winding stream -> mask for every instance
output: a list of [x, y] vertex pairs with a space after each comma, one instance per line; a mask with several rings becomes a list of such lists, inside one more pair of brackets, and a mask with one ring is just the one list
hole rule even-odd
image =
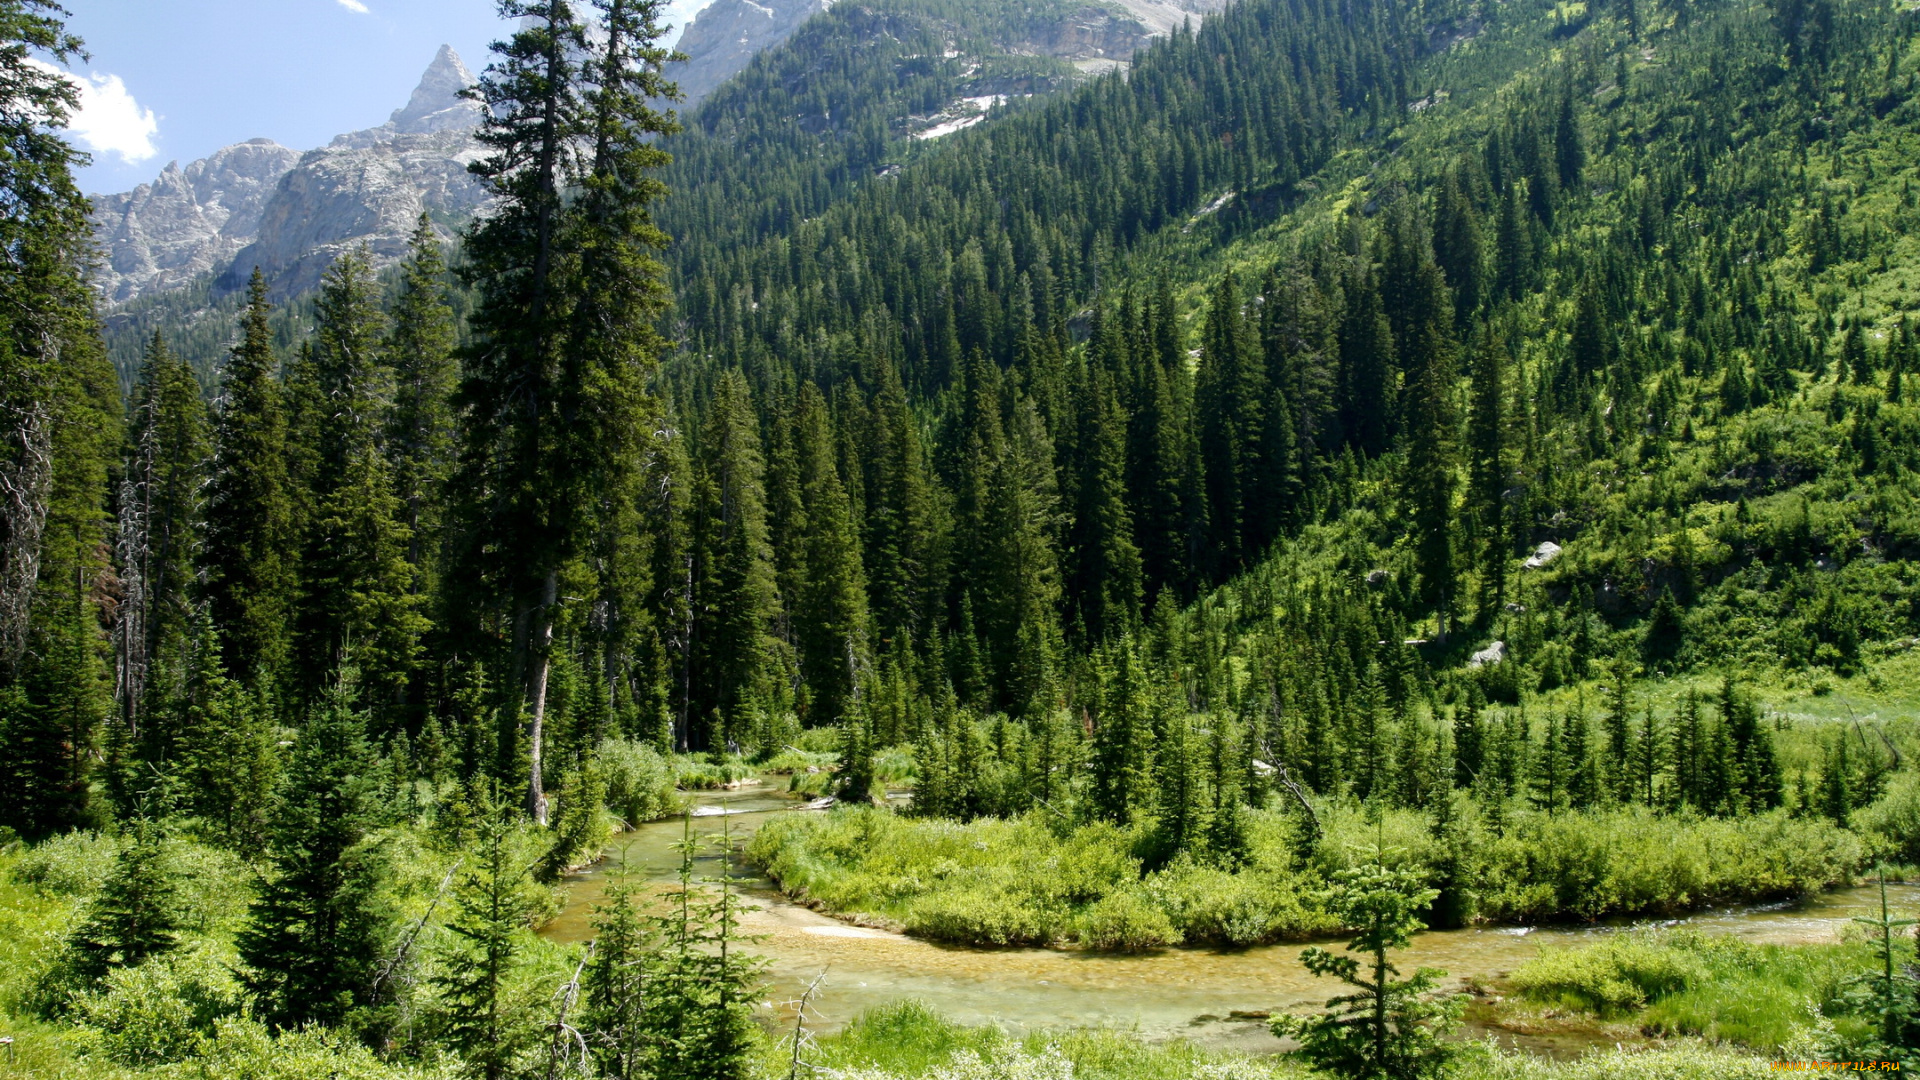
[[[958, 1023], [997, 1026], [1011, 1033], [1074, 1027], [1120, 1027], [1154, 1039], [1177, 1037], [1258, 1052], [1280, 1049], [1263, 1020], [1246, 1014], [1320, 1005], [1334, 985], [1308, 976], [1298, 962], [1300, 943], [1232, 950], [1177, 948], [1149, 954], [1115, 955], [1073, 950], [972, 948], [937, 944], [894, 933], [855, 927], [785, 900], [767, 879], [736, 860], [732, 868], [757, 909], [744, 919], [746, 931], [762, 939], [751, 948], [770, 962], [769, 1002], [795, 998], [808, 980], [828, 972], [816, 1006], [829, 1029], [874, 1006], [907, 997], [921, 999]], [[1505, 928], [1423, 932], [1400, 965], [1441, 967], [1454, 980], [1495, 980], [1547, 947], [1575, 945], [1604, 928]], [[1833, 941], [1848, 918], [1878, 909], [1878, 889], [1856, 888], [1827, 894], [1806, 903], [1697, 913], [1687, 925], [1767, 943]], [[624, 862], [649, 881], [668, 882], [676, 877], [684, 819], [672, 818], [617, 836], [605, 861], [570, 880], [566, 908], [542, 933], [566, 943], [589, 937], [589, 907], [601, 897], [607, 870]], [[796, 812], [797, 802], [769, 784], [732, 791], [698, 793], [694, 801], [710, 813], [690, 819], [694, 833], [708, 837], [730, 826], [738, 842], [773, 815]], [[1569, 1030], [1531, 1037], [1496, 1031], [1505, 1043], [1559, 1055], [1570, 1054], [1611, 1038], [1596, 1031]], [[1920, 904], [1920, 887], [1889, 888], [1890, 898], [1908, 911]], [[720, 855], [703, 848], [696, 873], [718, 875]]]

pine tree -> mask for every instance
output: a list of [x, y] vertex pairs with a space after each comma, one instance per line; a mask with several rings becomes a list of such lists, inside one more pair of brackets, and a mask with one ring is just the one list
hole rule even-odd
[[[744, 1080], [754, 1074], [757, 1029], [751, 1016], [764, 964], [741, 951], [740, 919], [744, 908], [730, 876], [724, 874], [706, 888], [695, 887], [692, 870], [696, 845], [689, 829], [680, 845], [681, 863], [677, 887], [665, 896], [669, 909], [654, 922], [660, 946], [649, 972], [644, 1018], [647, 1075], [654, 1080]], [[715, 840], [726, 852], [732, 848], [732, 833], [725, 831]]]
[[1584, 138], [1574, 109], [1572, 92], [1569, 88], [1561, 97], [1554, 129], [1554, 153], [1560, 189], [1574, 192], [1581, 186], [1585, 172], [1587, 157]]
[[702, 438], [704, 466], [695, 498], [695, 588], [694, 689], [691, 695], [696, 724], [717, 716], [721, 727], [691, 741], [694, 748], [724, 748], [730, 730], [743, 722], [752, 703], [762, 697], [772, 650], [771, 626], [779, 604], [765, 510], [764, 466], [745, 379], [734, 371], [721, 375]]
[[302, 593], [300, 659], [308, 680], [330, 679], [349, 663], [357, 669], [357, 687], [377, 719], [391, 723], [410, 680], [427, 622], [418, 609], [423, 598], [413, 591], [414, 572], [407, 560], [410, 535], [401, 519], [406, 507], [394, 492], [385, 458], [371, 445], [351, 451], [333, 490], [323, 496], [311, 516]]
[[979, 624], [981, 647], [988, 659], [995, 707], [1010, 712], [1024, 712], [1040, 698], [1053, 675], [1061, 637], [1057, 614], [1060, 591], [1059, 562], [1053, 539], [1056, 533], [1058, 498], [1051, 445], [1039, 416], [1031, 401], [1018, 402], [1003, 455], [992, 466], [986, 491], [977, 577], [971, 583]]
[[1434, 213], [1432, 248], [1453, 297], [1455, 326], [1467, 327], [1485, 299], [1485, 261], [1478, 213], [1461, 183], [1461, 167], [1449, 171], [1439, 190]]
[[940, 561], [936, 497], [925, 456], [925, 449], [897, 370], [889, 358], [880, 364], [879, 386], [873, 400], [873, 476], [868, 488], [870, 510], [866, 517], [867, 540], [865, 564], [869, 574], [872, 611], [882, 639], [924, 634], [945, 589]]
[[1607, 710], [1602, 722], [1604, 760], [1602, 764], [1603, 786], [1612, 801], [1623, 804], [1633, 801], [1637, 786], [1632, 757], [1632, 701], [1631, 690], [1632, 668], [1626, 659], [1616, 659], [1608, 672], [1609, 683], [1605, 689]]
[[385, 364], [390, 370], [394, 396], [384, 436], [396, 493], [402, 503], [402, 518], [409, 536], [408, 561], [415, 571], [413, 592], [431, 595], [438, 580], [435, 574], [445, 495], [443, 488], [451, 468], [454, 450], [454, 428], [451, 399], [456, 383], [455, 330], [444, 281], [446, 268], [439, 241], [425, 212], [412, 236], [385, 346]]
[[1409, 946], [1414, 934], [1425, 927], [1416, 914], [1438, 898], [1439, 890], [1426, 888], [1414, 871], [1387, 869], [1378, 851], [1372, 863], [1338, 873], [1329, 906], [1335, 918], [1356, 932], [1347, 949], [1366, 958], [1366, 975], [1360, 959], [1313, 947], [1300, 954], [1303, 965], [1316, 977], [1334, 977], [1353, 987], [1355, 992], [1330, 999], [1325, 1013], [1311, 1017], [1282, 1016], [1273, 1021], [1274, 1034], [1300, 1039], [1303, 1058], [1333, 1075], [1400, 1080], [1422, 1080], [1447, 1074], [1453, 1051], [1441, 1038], [1456, 1024], [1464, 1001], [1457, 995], [1440, 997], [1435, 994], [1444, 972], [1423, 968], [1403, 980], [1388, 953]]
[[1842, 731], [1824, 747], [1818, 801], [1818, 811], [1842, 828], [1846, 828], [1853, 808], [1853, 779], [1846, 735]]
[[1479, 545], [1482, 571], [1482, 611], [1495, 610], [1504, 602], [1509, 540], [1506, 507], [1510, 464], [1507, 359], [1504, 345], [1487, 332], [1482, 333], [1471, 372], [1470, 405], [1467, 439], [1468, 473], [1468, 510]]
[[193, 555], [199, 539], [201, 488], [209, 447], [205, 412], [199, 385], [183, 360], [171, 353], [157, 331], [147, 349], [134, 394], [127, 465], [119, 500], [118, 563], [125, 593], [117, 629], [119, 716], [135, 745], [155, 734], [142, 730], [150, 715], [172, 692], [193, 627]]
[[802, 675], [813, 695], [810, 723], [821, 725], [837, 722], [848, 715], [862, 671], [869, 666], [867, 590], [863, 563], [852, 506], [834, 462], [832, 429], [824, 400], [815, 384], [807, 383], [801, 389], [797, 416], [799, 493], [806, 509], [804, 534], [794, 538], [804, 573], [791, 616]]
[[76, 973], [90, 982], [97, 982], [113, 969], [136, 967], [177, 947], [182, 920], [174, 871], [166, 846], [166, 835], [157, 823], [145, 818], [135, 821], [122, 840], [113, 869], [87, 910], [86, 920], [68, 937], [67, 946]]
[[1355, 450], [1370, 457], [1385, 453], [1391, 429], [1389, 420], [1397, 413], [1394, 343], [1376, 287], [1365, 265], [1357, 262], [1344, 283], [1345, 308], [1339, 334], [1342, 427]]
[[287, 421], [275, 371], [265, 278], [256, 270], [250, 283], [242, 343], [236, 346], [224, 371], [214, 434], [214, 461], [206, 506], [206, 536], [201, 561], [214, 620], [222, 629], [228, 669], [244, 682], [257, 683], [277, 677], [288, 655], [290, 623], [298, 563], [293, 501], [288, 474]]
[[1260, 483], [1267, 389], [1263, 359], [1255, 353], [1254, 333], [1247, 324], [1238, 283], [1231, 274], [1222, 278], [1210, 298], [1195, 405], [1212, 536], [1209, 547], [1218, 564], [1212, 569], [1221, 577], [1239, 569], [1259, 555], [1262, 540], [1257, 519], [1263, 508], [1254, 502]]
[[1140, 552], [1133, 539], [1133, 523], [1125, 486], [1126, 452], [1126, 422], [1109, 372], [1097, 369], [1089, 373], [1089, 384], [1083, 394], [1079, 435], [1081, 458], [1071, 544], [1071, 582], [1081, 629], [1088, 641], [1102, 641], [1121, 633], [1137, 624], [1143, 588]]
[[1132, 640], [1123, 640], [1112, 648], [1112, 669], [1102, 673], [1100, 702], [1092, 733], [1089, 800], [1093, 813], [1120, 826], [1129, 823], [1146, 798], [1151, 766], [1150, 722], [1151, 698], [1145, 675]]
[[472, 94], [488, 108], [478, 139], [491, 154], [472, 166], [496, 201], [468, 232], [466, 276], [478, 293], [460, 398], [467, 423], [460, 478], [464, 549], [477, 565], [470, 603], [511, 613], [510, 663], [525, 706], [529, 813], [543, 825], [547, 814], [542, 772], [546, 695], [562, 570], [587, 552], [603, 506], [630, 493], [652, 413], [646, 386], [664, 344], [654, 324], [669, 300], [655, 252], [668, 241], [649, 216], [649, 206], [666, 192], [653, 173], [669, 159], [655, 140], [678, 128], [650, 103], [678, 93], [661, 73], [671, 54], [658, 46], [660, 5], [639, 0], [609, 0], [593, 33], [567, 0], [502, 0], [501, 15], [521, 20]]
[[382, 446], [391, 392], [391, 372], [384, 364], [384, 321], [365, 250], [344, 253], [328, 271], [315, 306], [317, 327], [312, 369], [321, 407], [315, 433], [315, 473], [307, 521], [296, 648], [297, 669], [312, 694], [346, 663], [356, 664], [368, 703], [383, 715], [398, 703], [406, 684], [420, 635], [425, 629], [406, 556], [411, 542], [402, 519], [406, 508], [397, 494]]
[[524, 861], [511, 826], [488, 806], [458, 890], [454, 914], [448, 925], [457, 941], [435, 981], [444, 1004], [441, 1039], [459, 1054], [480, 1080], [504, 1080], [518, 1074], [523, 1058], [539, 1039], [539, 1030], [520, 978], [529, 945], [531, 908]]
[[1730, 677], [1723, 680], [1719, 704], [1730, 757], [1728, 764], [1733, 777], [1729, 793], [1734, 809], [1757, 813], [1780, 806], [1784, 797], [1783, 777], [1776, 756], [1771, 732], [1762, 727], [1758, 709], [1746, 695], [1742, 694], [1734, 680]]
[[308, 1023], [339, 1024], [357, 1009], [369, 1007], [378, 960], [389, 954], [395, 919], [382, 900], [379, 883], [386, 871], [381, 848], [364, 843], [375, 823], [375, 800], [382, 785], [374, 758], [366, 743], [362, 720], [336, 697], [321, 708], [296, 741], [289, 758], [286, 781], [275, 801], [270, 822], [269, 871], [237, 942], [243, 981], [256, 1002], [257, 1014], [275, 1026], [292, 1029]]
[[96, 610], [74, 579], [65, 589], [42, 587], [35, 596], [27, 651], [12, 687], [0, 687], [0, 744], [8, 749], [0, 768], [0, 805], [7, 808], [1, 820], [32, 838], [93, 823], [92, 772], [97, 753], [98, 732], [111, 707], [111, 684], [101, 660], [103, 640]]
[[1454, 531], [1454, 461], [1456, 439], [1453, 400], [1454, 386], [1452, 348], [1444, 330], [1433, 320], [1415, 331], [1408, 357], [1413, 366], [1407, 409], [1408, 443], [1405, 484], [1415, 540], [1420, 602], [1439, 616], [1441, 632], [1446, 633], [1457, 598]]
[[1516, 185], [1508, 188], [1501, 202], [1496, 231], [1494, 279], [1498, 295], [1509, 300], [1519, 300], [1533, 283], [1532, 242], [1528, 221], [1523, 217], [1521, 193]]
[[174, 769], [185, 791], [184, 807], [207, 823], [213, 836], [236, 851], [258, 851], [269, 841], [269, 819], [279, 767], [277, 729], [270, 716], [270, 698], [257, 691], [250, 691], [226, 676], [217, 633], [204, 610], [197, 621], [180, 693], [169, 701], [164, 741], [156, 738], [150, 745], [151, 758]]
[[645, 1010], [648, 998], [649, 965], [658, 947], [658, 931], [644, 918], [639, 901], [642, 886], [623, 868], [610, 871], [602, 900], [592, 907], [593, 952], [587, 965], [583, 987], [586, 999], [579, 1026], [601, 1075], [613, 1080], [646, 1080]]

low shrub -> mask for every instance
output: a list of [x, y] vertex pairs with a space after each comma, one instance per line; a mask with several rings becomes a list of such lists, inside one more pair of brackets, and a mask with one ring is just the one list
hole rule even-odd
[[831, 752], [816, 752], [801, 750], [794, 747], [784, 747], [778, 753], [761, 764], [759, 768], [761, 773], [769, 775], [787, 775], [805, 773], [809, 770], [823, 771], [834, 767], [838, 760], [838, 754]]
[[607, 739], [599, 747], [599, 764], [605, 783], [605, 800], [608, 810], [629, 827], [665, 817], [679, 810], [680, 800], [676, 792], [675, 773], [666, 759], [650, 746], [632, 739]]
[[1597, 945], [1543, 953], [1516, 970], [1510, 979], [1516, 990], [1531, 1000], [1582, 1009], [1607, 1017], [1617, 1017], [1642, 1009], [1648, 1002], [1683, 990], [1705, 977], [1705, 966], [1692, 951], [1643, 935], [1622, 935]]
[[738, 756], [731, 755], [719, 762], [706, 759], [685, 757], [674, 758], [673, 766], [676, 787], [683, 790], [715, 790], [755, 776], [758, 770]]
[[1871, 847], [1875, 856], [1890, 861], [1908, 865], [1920, 865], [1920, 772], [1901, 771], [1892, 778], [1880, 799], [1854, 813], [1853, 823]]
[[1610, 1018], [1631, 1017], [1648, 1034], [1730, 1041], [1763, 1052], [1777, 1052], [1805, 1033], [1816, 1012], [1830, 1022], [1841, 1039], [1856, 1038], [1870, 1032], [1875, 1018], [1866, 1016], [1846, 991], [1873, 963], [1868, 949], [1858, 944], [1783, 946], [1684, 931], [1614, 934], [1592, 945], [1546, 953], [1517, 969], [1511, 978], [1514, 988], [1528, 1000], [1582, 1010]]
[[13, 866], [13, 874], [20, 881], [33, 885], [46, 894], [82, 898], [91, 897], [101, 886], [111, 872], [119, 849], [118, 839], [106, 834], [82, 831], [54, 836], [21, 852]]
[[905, 922], [908, 932], [934, 941], [991, 946], [1041, 946], [1064, 936], [1064, 912], [1043, 907], [1033, 897], [1009, 888], [989, 886], [939, 890], [917, 898], [907, 908]]
[[1182, 936], [1164, 910], [1138, 889], [1129, 887], [1115, 890], [1091, 905], [1080, 917], [1077, 935], [1080, 941], [1096, 949], [1115, 951], [1143, 951], [1181, 944]]
[[184, 948], [136, 967], [112, 970], [98, 989], [76, 995], [70, 1002], [71, 1014], [107, 1058], [121, 1065], [142, 1068], [182, 1061], [201, 1052], [203, 1042], [213, 1036], [217, 1022], [240, 1012], [240, 989], [229, 967], [210, 947]]
[[[1147, 820], [1123, 830], [1102, 822], [1066, 828], [1046, 814], [968, 822], [901, 817], [872, 807], [843, 807], [828, 815], [785, 818], [761, 829], [748, 854], [789, 892], [839, 910], [887, 915], [943, 940], [1004, 944], [1050, 933], [1094, 942], [1090, 909], [1115, 892], [1138, 885], [1140, 898], [1162, 912], [1181, 943], [1244, 946], [1335, 932], [1317, 897], [1322, 882], [1383, 842], [1390, 861], [1432, 874], [1450, 859], [1480, 918], [1504, 921], [1591, 920], [1609, 916], [1681, 912], [1705, 905], [1807, 895], [1846, 881], [1866, 856], [1859, 838], [1820, 819], [1795, 819], [1784, 812], [1734, 819], [1661, 816], [1640, 808], [1549, 814], [1528, 810], [1504, 814], [1498, 830], [1476, 814], [1461, 814], [1443, 844], [1428, 814], [1403, 810], [1373, 814], [1335, 805], [1322, 810], [1327, 835], [1304, 860], [1294, 819], [1275, 810], [1249, 812], [1245, 861], [1231, 867], [1183, 854], [1144, 877], [1136, 853], [1155, 827]], [[1130, 906], [1112, 908], [1102, 919], [1139, 914]], [[999, 916], [984, 911], [989, 903], [1007, 907]]]

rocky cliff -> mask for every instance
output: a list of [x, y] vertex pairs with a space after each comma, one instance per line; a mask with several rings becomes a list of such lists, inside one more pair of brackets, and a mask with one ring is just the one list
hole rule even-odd
[[183, 169], [171, 163], [159, 178], [126, 194], [95, 197], [95, 228], [106, 255], [98, 283], [109, 305], [178, 286], [208, 272], [218, 273], [217, 291], [237, 289], [258, 265], [281, 296], [309, 289], [340, 250], [366, 243], [380, 266], [399, 258], [423, 209], [448, 233], [483, 203], [483, 191], [466, 168], [480, 151], [471, 134], [479, 118], [478, 106], [457, 96], [474, 79], [455, 52], [443, 45], [406, 104], [381, 126], [339, 136], [329, 146], [301, 154], [263, 139], [231, 146]]
[[835, 0], [713, 0], [683, 31], [676, 46], [689, 60], [669, 68], [669, 74], [678, 84], [685, 98], [680, 108], [689, 110], [727, 79], [744, 69], [759, 52], [785, 42], [809, 17], [830, 7]]
[[237, 253], [254, 239], [266, 206], [282, 177], [300, 160], [300, 153], [261, 138], [225, 148], [184, 168], [171, 162], [156, 180], [123, 194], [94, 197], [95, 229], [105, 255], [99, 281], [104, 298], [111, 304], [130, 300], [144, 292], [176, 287], [212, 270], [225, 270]]
[[[466, 169], [480, 151], [471, 134], [479, 118], [478, 106], [457, 96], [474, 78], [453, 50], [443, 45], [406, 104], [380, 126], [339, 136], [330, 145], [303, 154], [262, 139], [236, 144], [183, 168], [170, 163], [159, 178], [128, 193], [95, 197], [95, 226], [104, 254], [98, 285], [107, 304], [116, 305], [214, 273], [216, 293], [240, 288], [257, 265], [282, 297], [311, 288], [338, 253], [365, 242], [381, 267], [401, 256], [420, 213], [427, 212], [447, 236], [484, 202], [482, 189]], [[835, 0], [715, 0], [683, 30], [678, 47], [690, 58], [669, 72], [682, 86], [687, 110], [766, 50], [786, 42], [807, 19], [831, 6]], [[1073, 16], [1032, 28], [1025, 41], [1005, 43], [1012, 51], [1073, 61], [1091, 72], [1125, 64], [1134, 51], [1187, 19], [1224, 6], [1229, 0], [1091, 0]], [[921, 118], [917, 127], [943, 133], [977, 119], [977, 107], [966, 116]]]

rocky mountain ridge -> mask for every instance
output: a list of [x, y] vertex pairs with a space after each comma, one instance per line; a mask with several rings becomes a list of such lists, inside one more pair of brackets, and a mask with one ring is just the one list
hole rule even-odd
[[[261, 138], [230, 146], [183, 168], [171, 162], [156, 180], [125, 193], [95, 197], [94, 225], [103, 255], [97, 286], [110, 308], [214, 274], [216, 294], [240, 288], [256, 266], [265, 271], [276, 294], [285, 297], [310, 290], [338, 253], [365, 243], [377, 268], [399, 259], [422, 211], [448, 236], [485, 202], [482, 188], [466, 169], [481, 151], [471, 134], [480, 117], [479, 106], [458, 96], [474, 77], [452, 48], [443, 45], [407, 102], [380, 126], [338, 136], [327, 146], [302, 153]], [[760, 53], [784, 43], [810, 18], [832, 7], [836, 0], [715, 0], [682, 31], [678, 47], [689, 58], [672, 71], [685, 96], [679, 108], [690, 110]], [[1228, 0], [1093, 0], [1065, 20], [1034, 27], [1014, 50], [1067, 60], [1092, 73], [1125, 65], [1135, 51], [1182, 22], [1225, 6]], [[941, 130], [938, 116], [919, 126]]]
[[157, 180], [125, 194], [95, 197], [94, 226], [105, 255], [97, 283], [110, 306], [185, 284], [208, 272], [217, 274], [217, 292], [241, 287], [256, 265], [267, 274], [277, 294], [290, 295], [310, 288], [340, 251], [365, 243], [380, 266], [398, 258], [423, 211], [448, 235], [484, 202], [484, 190], [466, 169], [481, 149], [471, 135], [480, 117], [478, 105], [457, 96], [474, 78], [453, 49], [443, 45], [406, 104], [378, 127], [339, 136], [327, 146], [302, 154], [262, 138], [231, 146], [184, 168], [171, 163]]

